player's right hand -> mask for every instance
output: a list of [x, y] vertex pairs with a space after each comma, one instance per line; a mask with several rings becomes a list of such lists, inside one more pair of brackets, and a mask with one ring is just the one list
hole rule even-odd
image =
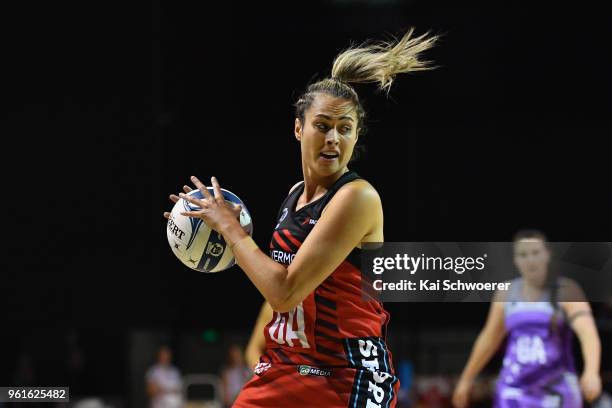
[[598, 398], [602, 391], [602, 383], [601, 378], [598, 373], [584, 372], [580, 379], [580, 383], [583, 394], [585, 398], [589, 403]]
[[464, 408], [468, 407], [469, 403], [471, 389], [472, 383], [469, 381], [464, 380], [460, 380], [457, 385], [453, 394], [452, 401], [454, 408]]
[[[236, 225], [241, 228], [239, 218], [242, 208], [240, 205], [225, 200], [222, 190], [215, 176], [211, 178], [211, 182], [214, 195], [210, 193], [207, 187], [196, 177], [192, 175], [191, 180], [201, 193], [203, 198], [199, 199], [194, 196], [191, 196], [185, 193], [179, 193], [179, 197], [199, 208], [188, 211], [184, 211], [180, 213], [182, 215], [201, 219], [212, 229], [225, 236], [227, 231]], [[174, 200], [175, 196], [170, 198]]]

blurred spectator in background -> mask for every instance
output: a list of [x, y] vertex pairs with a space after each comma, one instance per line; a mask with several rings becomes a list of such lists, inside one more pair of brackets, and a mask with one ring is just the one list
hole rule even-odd
[[244, 360], [242, 348], [238, 345], [234, 344], [229, 347], [227, 354], [227, 361], [221, 372], [221, 385], [223, 393], [223, 406], [227, 408], [231, 407], [235, 399], [245, 383], [249, 380], [252, 374], [252, 370], [247, 367]]
[[400, 380], [400, 388], [398, 392], [398, 406], [405, 407], [413, 407], [416, 399], [416, 393], [414, 381], [415, 381], [414, 374], [414, 367], [412, 361], [404, 359], [399, 361], [397, 370], [397, 374]]
[[150, 368], [146, 373], [147, 391], [151, 401], [150, 408], [182, 408], [184, 404], [182, 396], [182, 382], [181, 375], [178, 369], [172, 365], [172, 353], [169, 347], [163, 346], [158, 350], [157, 363]]
[[451, 387], [450, 379], [442, 376], [438, 376], [434, 377], [421, 377], [416, 380], [416, 402], [415, 407], [420, 408], [447, 408], [451, 407], [450, 401]]
[[65, 340], [65, 348], [63, 361], [65, 365], [64, 369], [65, 371], [65, 385], [70, 387], [70, 394], [75, 396], [84, 395], [85, 393], [83, 386], [84, 378], [84, 372], [85, 356], [79, 341], [79, 336], [76, 330], [71, 330], [66, 333]]
[[81, 400], [74, 404], [73, 408], [111, 408], [111, 407], [107, 405], [100, 399], [95, 397], [90, 397], [92, 398], [88, 398]]
[[34, 371], [34, 365], [32, 355], [28, 352], [22, 352], [18, 358], [16, 370], [14, 376], [13, 385], [18, 386], [32, 386], [36, 385], [36, 379]]
[[[14, 373], [13, 380], [14, 381], [10, 386], [36, 387], [45, 385], [44, 383], [40, 383], [45, 380], [44, 372], [40, 367], [44, 365], [40, 363], [40, 358], [35, 358], [35, 350], [31, 349], [21, 351], [18, 357], [16, 369]], [[6, 404], [6, 407], [22, 406], [26, 406], [29, 408], [46, 408], [49, 403], [39, 402], [17, 403], [11, 402]], [[0, 407], [4, 407], [3, 403], [0, 403]], [[2, 386], [6, 386], [8, 384], [2, 384]]]

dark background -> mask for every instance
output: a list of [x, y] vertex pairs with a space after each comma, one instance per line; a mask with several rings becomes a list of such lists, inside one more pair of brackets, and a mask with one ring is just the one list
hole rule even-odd
[[[5, 116], [3, 123], [2, 169], [6, 220], [2, 274], [2, 297], [5, 326], [0, 383], [11, 384], [20, 349], [49, 357], [39, 358], [42, 382], [54, 383], [61, 354], [40, 350], [63, 348], [65, 333], [76, 329], [89, 356], [91, 378], [84, 392], [127, 394], [127, 335], [135, 329], [176, 331], [208, 329], [249, 332], [263, 298], [237, 267], [216, 275], [199, 274], [181, 265], [168, 248], [162, 212], [171, 206], [166, 195], [179, 191], [190, 175], [217, 176], [222, 186], [240, 195], [254, 217], [254, 239], [266, 248], [278, 208], [289, 188], [301, 178], [298, 144], [293, 137], [293, 103], [309, 81], [329, 75], [334, 56], [352, 42], [401, 36], [410, 26], [443, 34], [438, 46], [426, 54], [440, 67], [433, 71], [399, 76], [388, 98], [370, 86], [357, 87], [370, 118], [370, 132], [363, 138], [368, 153], [352, 167], [376, 187], [384, 201], [386, 241], [508, 241], [519, 227], [540, 227], [554, 241], [612, 241], [610, 174], [608, 140], [611, 128], [610, 29], [608, 15], [595, 4], [491, 2], [488, 6], [418, 1], [334, 1], [270, 4], [157, 2], [139, 3], [24, 4], [2, 12]], [[393, 328], [410, 331], [425, 327], [480, 327], [487, 313], [487, 304], [389, 304]]]

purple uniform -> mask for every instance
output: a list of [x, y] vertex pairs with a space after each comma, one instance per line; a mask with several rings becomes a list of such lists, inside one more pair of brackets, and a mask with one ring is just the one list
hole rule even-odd
[[502, 368], [497, 384], [495, 404], [495, 408], [578, 408], [583, 407], [572, 355], [572, 332], [562, 311], [558, 308], [556, 328], [551, 325], [551, 320], [555, 314], [555, 309], [550, 302], [550, 294], [546, 293], [538, 302], [526, 302], [522, 294], [523, 279], [519, 278], [512, 281], [505, 304], [505, 325], [508, 332], [508, 340]]

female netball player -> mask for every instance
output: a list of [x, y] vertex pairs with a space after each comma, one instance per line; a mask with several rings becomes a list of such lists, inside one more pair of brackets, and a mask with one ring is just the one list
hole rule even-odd
[[270, 246], [270, 257], [261, 251], [237, 221], [238, 210], [224, 203], [217, 180], [212, 178], [214, 197], [196, 177], [191, 179], [206, 198], [200, 200], [180, 194], [185, 199], [203, 209], [184, 214], [201, 218], [212, 228], [222, 234], [234, 253], [237, 263], [263, 295], [270, 307], [271, 318], [262, 331], [265, 338], [265, 352], [255, 370], [255, 376], [245, 386], [235, 402], [234, 407], [394, 407], [399, 386], [384, 339], [389, 316], [379, 302], [363, 300], [359, 268], [360, 242], [383, 242], [383, 213], [380, 198], [375, 188], [347, 167], [358, 139], [363, 134], [365, 113], [359, 98], [351, 83], [377, 82], [381, 90], [388, 90], [397, 74], [429, 69], [428, 63], [419, 59], [419, 54], [433, 45], [437, 37], [423, 35], [413, 39], [411, 30], [398, 41], [387, 43], [373, 43], [346, 50], [336, 57], [330, 77], [310, 85], [296, 102], [294, 135], [300, 145], [303, 180], [292, 188], [281, 206]]
[[[573, 282], [563, 278], [555, 279], [549, 270], [550, 253], [545, 236], [537, 231], [518, 232], [514, 240], [514, 261], [522, 277], [512, 280], [508, 293], [504, 295], [497, 293], [490, 309], [487, 321], [475, 344], [454, 393], [453, 400], [455, 407], [462, 408], [468, 406], [471, 385], [473, 381], [495, 352], [506, 335], [508, 340], [502, 367], [497, 384], [494, 407], [500, 408], [525, 407], [574, 408], [583, 407], [579, 388], [587, 401], [592, 401], [601, 393], [600, 364], [600, 341], [589, 304], [575, 299], [583, 298], [579, 287]], [[579, 387], [572, 356], [572, 330], [576, 333], [581, 345], [584, 367]]]

